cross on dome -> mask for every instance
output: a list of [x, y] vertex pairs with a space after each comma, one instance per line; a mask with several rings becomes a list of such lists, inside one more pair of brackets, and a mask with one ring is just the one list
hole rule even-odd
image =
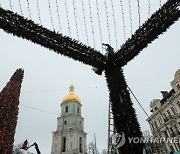
[[74, 92], [74, 85], [72, 83], [70, 86], [70, 93], [71, 91]]

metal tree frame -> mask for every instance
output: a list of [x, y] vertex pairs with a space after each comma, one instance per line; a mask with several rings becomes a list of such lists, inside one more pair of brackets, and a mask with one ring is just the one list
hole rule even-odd
[[[5, 10], [2, 8], [0, 8], [0, 27], [6, 32], [31, 41], [44, 47], [55, 51], [56, 53], [64, 55], [84, 63], [85, 64], [92, 66], [104, 71], [108, 86], [110, 94], [110, 100], [112, 104], [112, 112], [113, 110], [115, 129], [119, 132], [124, 132], [127, 137], [141, 137], [142, 135], [139, 124], [137, 120], [136, 114], [134, 108], [132, 107], [132, 103], [125, 79], [123, 74], [122, 67], [130, 61], [142, 51], [146, 47], [161, 34], [167, 30], [173, 23], [179, 19], [180, 15], [180, 11], [178, 7], [180, 6], [180, 0], [169, 0], [157, 11], [133, 34], [131, 38], [126, 41], [116, 53], [107, 58], [98, 51], [79, 42], [61, 34], [56, 33], [36, 24], [32, 21], [10, 11]], [[138, 154], [142, 153], [143, 149], [143, 144], [130, 144], [126, 142], [125, 145], [119, 148], [119, 152], [124, 154], [129, 153], [134, 154]]]

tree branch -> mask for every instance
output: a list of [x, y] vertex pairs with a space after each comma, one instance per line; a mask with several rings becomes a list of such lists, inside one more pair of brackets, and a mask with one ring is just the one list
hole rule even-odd
[[167, 30], [180, 16], [180, 10], [178, 10], [178, 8], [180, 5], [180, 1], [178, 0], [170, 0], [164, 4], [161, 8], [152, 15], [150, 19], [145, 22], [135, 33], [131, 38], [127, 40], [125, 44], [122, 45], [122, 46], [115, 55], [115, 63], [119, 66], [121, 67], [125, 65], [130, 61], [136, 56], [140, 53], [140, 51], [147, 47], [151, 42], [158, 38], [158, 36]]
[[4, 10], [4, 9], [0, 7], [0, 28], [2, 28], [5, 32], [10, 33], [17, 36], [31, 41], [44, 47], [55, 51], [56, 53], [64, 55], [89, 65], [100, 68], [104, 68], [105, 61], [106, 61], [104, 56], [99, 52], [94, 49], [80, 43], [79, 42], [61, 34], [56, 33], [36, 24], [32, 21], [25, 18], [10, 11]]

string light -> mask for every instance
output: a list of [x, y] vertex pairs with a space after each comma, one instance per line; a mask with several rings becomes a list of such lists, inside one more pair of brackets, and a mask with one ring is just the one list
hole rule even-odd
[[22, 1], [18, 0], [19, 4], [20, 11], [22, 16], [23, 16], [22, 5], [21, 7], [21, 2]]
[[82, 5], [83, 17], [85, 29], [86, 36], [87, 46], [89, 43], [88, 34], [87, 30], [86, 19], [84, 5], [84, 1], [82, 0], [82, 4], [81, 2]]
[[38, 0], [36, 0], [37, 8], [38, 12], [38, 16], [40, 24], [42, 25], [40, 13], [39, 3]]
[[109, 41], [110, 46], [111, 44], [111, 37], [110, 33], [109, 20], [108, 12], [107, 7], [106, 0], [104, 0], [104, 3], [106, 15], [106, 22], [108, 31]]
[[162, 4], [161, 0], [159, 0], [160, 4], [160, 8], [161, 6], [161, 2]]
[[73, 2], [75, 2], [75, 6], [77, 14], [77, 18], [78, 16], [79, 23], [81, 30], [84, 42], [85, 42], [85, 39], [82, 26], [80, 17], [78, 12], [78, 8], [75, 1]]
[[151, 5], [150, 0], [148, 0], [148, 14], [150, 18], [151, 12]]
[[68, 12], [67, 4], [66, 0], [65, 0], [65, 4], [66, 12], [66, 17], [68, 25], [69, 35], [71, 38], [71, 33], [70, 24]]
[[133, 27], [132, 22], [132, 17], [131, 4], [130, 0], [128, 0], [129, 12], [130, 22], [130, 26], [131, 34], [132, 36], [132, 31]]
[[141, 24], [141, 22], [140, 9], [140, 2], [141, 1], [137, 0], [138, 7], [138, 11], [139, 21], [139, 28]]
[[11, 11], [13, 11], [12, 6], [12, 1], [10, 0], [9, 1]]
[[114, 25], [115, 36], [116, 44], [116, 50], [118, 48], [117, 41], [117, 34], [116, 23], [114, 9], [114, 5], [113, 0], [111, 0], [112, 13], [113, 17]]
[[60, 28], [60, 32], [62, 32], [61, 22], [60, 21], [59, 8], [58, 1], [56, 0], [56, 9], [58, 18], [59, 28]]
[[28, 10], [30, 19], [32, 19], [31, 14], [30, 7], [29, 0], [27, 0]]
[[91, 7], [90, 0], [88, 0], [89, 9], [90, 19], [92, 32], [93, 39], [94, 47], [94, 49], [96, 45], [95, 44], [95, 37], [94, 34], [95, 36], [94, 32], [94, 28], [93, 23], [92, 14]]
[[51, 9], [51, 5], [50, 0], [48, 0], [49, 10], [51, 22], [53, 29], [54, 30], [55, 30], [53, 20]]
[[124, 38], [126, 41], [126, 32], [125, 25], [124, 12], [122, 0], [120, 0], [121, 10], [122, 16], [123, 26]]
[[77, 20], [76, 11], [75, 4], [75, 0], [73, 0], [73, 4], [74, 16], [75, 20], [76, 30], [78, 41], [79, 39], [79, 34]]
[[[99, 7], [98, 0], [96, 0], [96, 6], [98, 18], [98, 22], [99, 30], [100, 34], [101, 44], [103, 43], [102, 36], [102, 32], [100, 18], [100, 14]], [[103, 51], [103, 46], [102, 49]]]
[[[105, 8], [106, 9], [98, 7], [100, 6], [98, 0], [95, 0], [96, 4], [97, 18], [98, 30], [100, 38], [100, 42], [103, 43], [103, 37], [104, 37], [102, 32], [103, 30], [102, 24], [103, 20], [100, 16], [101, 11], [104, 10], [106, 14], [106, 19], [104, 18], [106, 21], [107, 31], [109, 42], [110, 45], [111, 43], [111, 38], [112, 36], [110, 18], [111, 20], [110, 14], [112, 15], [114, 35], [113, 39], [116, 44], [116, 48], [118, 47], [117, 30], [117, 20], [115, 15], [116, 9], [114, 5], [114, 1], [112, 0], [108, 3], [107, 4], [107, 0], [104, 0], [104, 4]], [[86, 21], [87, 15], [84, 14], [86, 13], [84, 4], [88, 4], [91, 5], [91, 0], [87, 1], [89, 3], [84, 3], [85, 1], [81, 0], [82, 4], [82, 13], [80, 17], [84, 17], [83, 18], [84, 25], [83, 30], [81, 26], [82, 33], [83, 35], [83, 31], [85, 28], [85, 35], [86, 43], [89, 44], [89, 37], [92, 35], [88, 35], [88, 25], [87, 27], [88, 22]], [[80, 39], [79, 25], [79, 21], [82, 21], [81, 18], [77, 19], [78, 17], [75, 1], [76, 0], [74, 0], [70, 3], [73, 5], [74, 11], [74, 16], [75, 20], [73, 21], [75, 26], [77, 26], [75, 28], [78, 40]], [[96, 45], [96, 41], [95, 32], [97, 28], [95, 28], [95, 23], [94, 14], [93, 14], [91, 6], [88, 7], [91, 8], [86, 10], [90, 12], [91, 12], [90, 19], [94, 46]], [[64, 14], [60, 14], [60, 6], [58, 0], [55, 1], [56, 5], [56, 8], [57, 18], [59, 26], [59, 30], [62, 34], [62, 25], [61, 16]], [[121, 1], [122, 14], [123, 14], [122, 21], [124, 37], [126, 39], [127, 35], [126, 28], [125, 20], [126, 22], [125, 13], [125, 7], [122, 3], [123, 3], [123, 0], [119, 0]], [[71, 22], [69, 9], [69, 2], [65, 1], [66, 9], [66, 13], [68, 24], [69, 35], [71, 36], [72, 31], [71, 28], [72, 25], [69, 23]], [[133, 28], [132, 9], [131, 2], [132, 1], [128, 0], [129, 10], [130, 26], [130, 30], [132, 36]], [[53, 18], [52, 5], [52, 1], [48, 0], [49, 10], [51, 18], [51, 22], [53, 29], [54, 31], [55, 29], [55, 23]], [[38, 12], [39, 23], [42, 25], [42, 21], [40, 9], [40, 4], [39, 0], [36, 0], [36, 5]], [[137, 0], [139, 24], [139, 27], [141, 24], [140, 3], [140, 0]], [[23, 8], [22, 1], [18, 0], [19, 4], [20, 13], [23, 17]], [[30, 9], [30, 2], [31, 1], [27, 0], [29, 16], [31, 20], [32, 18], [32, 13]], [[148, 1], [148, 15], [150, 18], [151, 12], [151, 7], [150, 0], [146, 0]], [[12, 2], [15, 2], [11, 0], [9, 0], [11, 10], [13, 9]], [[161, 7], [162, 0], [159, 0], [160, 5]], [[108, 10], [111, 6], [111, 12], [107, 12], [110, 10]], [[128, 6], [126, 9], [128, 10]]]

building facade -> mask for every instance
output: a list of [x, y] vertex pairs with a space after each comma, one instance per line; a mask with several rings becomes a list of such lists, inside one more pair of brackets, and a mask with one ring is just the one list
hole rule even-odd
[[72, 85], [71, 84], [69, 94], [65, 97], [63, 99], [61, 105], [61, 113], [60, 117], [57, 118], [57, 129], [54, 133], [53, 131], [53, 137], [51, 154], [85, 154], [86, 152], [86, 135], [87, 135], [84, 131], [84, 118], [81, 117], [81, 109], [82, 105], [79, 98], [75, 95], [74, 90], [74, 86]]
[[160, 138], [171, 139], [156, 144], [157, 153], [169, 153], [172, 151], [180, 151], [180, 142], [179, 144], [180, 136], [180, 70], [177, 71], [176, 71], [174, 79], [171, 83], [171, 85], [172, 89], [168, 92], [169, 91], [161, 91], [162, 95], [162, 99], [154, 99], [150, 104], [151, 111], [152, 113], [150, 117], [147, 120], [150, 126], [153, 136], [153, 137]]

